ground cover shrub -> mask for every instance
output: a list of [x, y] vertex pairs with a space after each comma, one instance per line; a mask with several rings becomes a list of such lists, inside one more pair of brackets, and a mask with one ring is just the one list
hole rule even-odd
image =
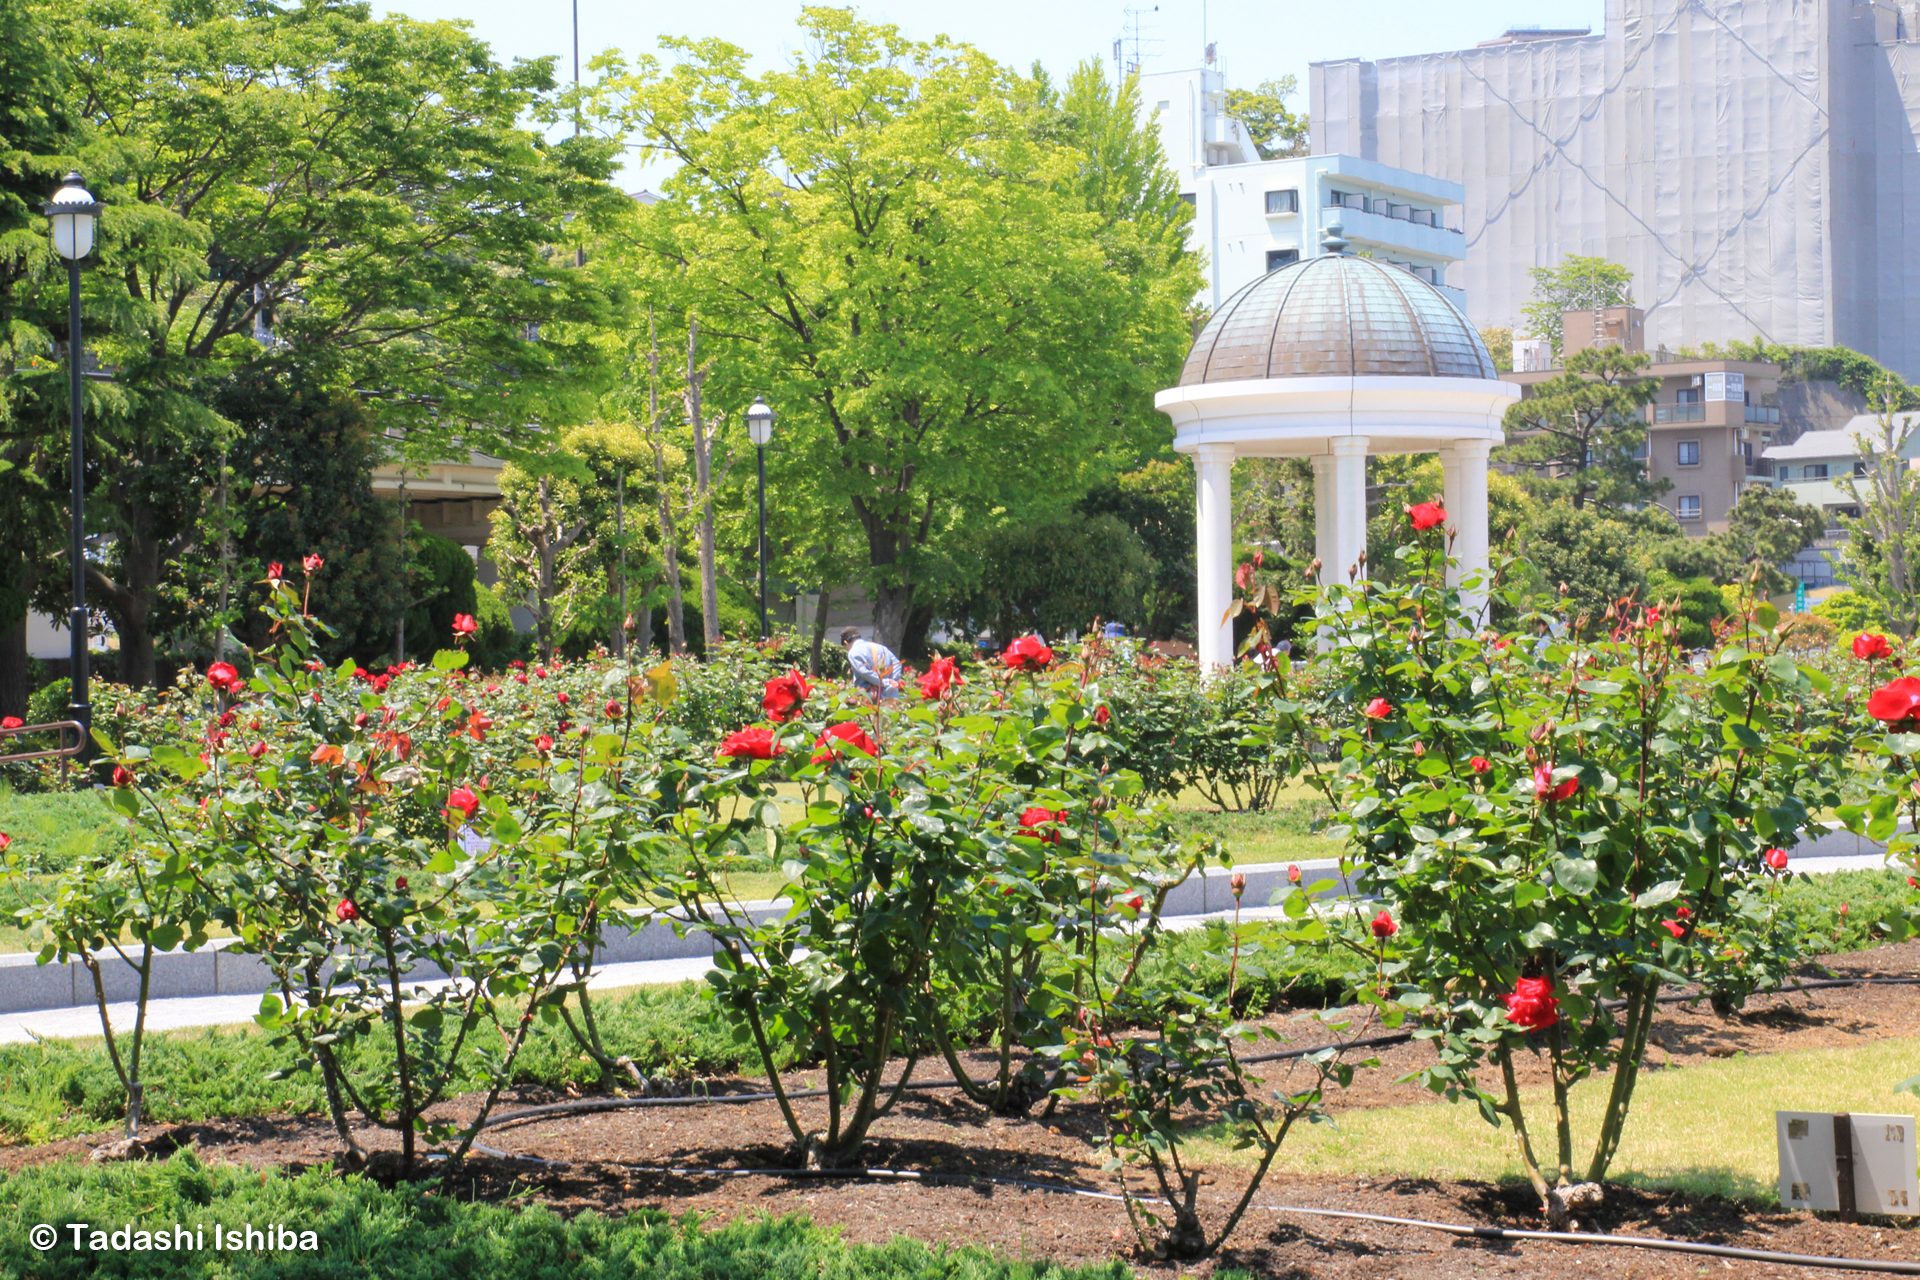
[[[1564, 1192], [1580, 1177], [1599, 1184], [1618, 1150], [1660, 984], [1698, 980], [1724, 1008], [1785, 977], [1802, 957], [1802, 936], [1782, 910], [1782, 870], [1769, 847], [1809, 827], [1811, 814], [1838, 795], [1821, 765], [1823, 744], [1800, 730], [1796, 708], [1831, 686], [1825, 674], [1784, 653], [1777, 611], [1762, 604], [1722, 632], [1719, 646], [1699, 667], [1677, 656], [1678, 622], [1661, 610], [1621, 600], [1599, 614], [1574, 614], [1563, 601], [1523, 599], [1504, 564], [1489, 585], [1519, 623], [1518, 634], [1486, 634], [1445, 580], [1444, 513], [1414, 508], [1415, 540], [1396, 554], [1407, 569], [1390, 587], [1364, 581], [1328, 589], [1313, 602], [1330, 646], [1315, 665], [1328, 697], [1324, 721], [1302, 704], [1301, 729], [1338, 743], [1337, 763], [1308, 765], [1353, 837], [1354, 862], [1388, 903], [1380, 919], [1389, 952], [1381, 967], [1440, 1054], [1423, 1076], [1434, 1090], [1475, 1101], [1489, 1123], [1511, 1125], [1522, 1165], [1554, 1220], [1565, 1220]], [[1613, 1084], [1587, 1159], [1577, 1166], [1566, 1090], [1578, 1079], [1609, 1069]], [[1511, 1066], [1519, 1051], [1549, 1058], [1554, 1089], [1544, 1128], [1529, 1121]], [[1482, 1089], [1473, 1073], [1483, 1062], [1500, 1070], [1505, 1096]]]
[[[293, 1177], [202, 1164], [189, 1148], [163, 1162], [102, 1165], [56, 1163], [0, 1175], [0, 1200], [11, 1222], [54, 1226], [56, 1245], [44, 1253], [31, 1246], [24, 1228], [0, 1238], [0, 1274], [42, 1280], [110, 1273], [195, 1280], [274, 1277], [278, 1280], [338, 1280], [405, 1275], [412, 1280], [691, 1280], [695, 1277], [750, 1277], [783, 1280], [1124, 1280], [1133, 1273], [1118, 1262], [1075, 1267], [1001, 1258], [981, 1249], [943, 1249], [900, 1238], [882, 1246], [850, 1243], [836, 1230], [798, 1218], [748, 1218], [706, 1230], [691, 1217], [678, 1220], [647, 1209], [612, 1219], [591, 1211], [566, 1219], [541, 1205], [463, 1201], [404, 1184], [389, 1189], [361, 1176], [336, 1177], [315, 1169]], [[152, 1232], [180, 1223], [200, 1225], [210, 1247], [216, 1223], [225, 1231], [276, 1224], [313, 1235], [310, 1247], [281, 1251], [214, 1248], [103, 1254], [73, 1249], [72, 1223], [113, 1231], [127, 1224]]]

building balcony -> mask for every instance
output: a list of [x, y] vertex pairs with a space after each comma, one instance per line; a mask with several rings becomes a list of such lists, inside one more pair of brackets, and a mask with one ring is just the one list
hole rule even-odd
[[1705, 422], [1705, 405], [1701, 403], [1665, 405], [1652, 406], [1653, 414], [1652, 421], [1656, 426], [1677, 423]]

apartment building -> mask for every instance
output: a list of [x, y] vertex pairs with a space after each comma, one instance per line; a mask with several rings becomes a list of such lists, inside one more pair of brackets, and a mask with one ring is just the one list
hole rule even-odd
[[[1781, 370], [1771, 363], [1682, 356], [1658, 350], [1647, 373], [1659, 381], [1657, 398], [1648, 408], [1648, 437], [1645, 449], [1650, 475], [1672, 486], [1659, 501], [1692, 536], [1725, 531], [1731, 509], [1745, 487], [1771, 484], [1773, 469], [1765, 456], [1778, 434], [1797, 425], [1783, 422], [1779, 390]], [[1563, 314], [1563, 359], [1595, 345], [1616, 345], [1630, 351], [1641, 351], [1646, 320], [1639, 308], [1620, 307]], [[1560, 368], [1546, 366], [1546, 343], [1516, 344], [1516, 362], [1524, 368], [1501, 376], [1528, 390], [1560, 374]]]
[[1195, 209], [1191, 244], [1204, 254], [1207, 283], [1196, 301], [1211, 310], [1262, 274], [1319, 252], [1323, 229], [1338, 223], [1353, 252], [1402, 267], [1437, 287], [1463, 311], [1467, 296], [1447, 278], [1465, 254], [1460, 211], [1466, 195], [1462, 185], [1348, 155], [1330, 154], [1262, 161], [1243, 123], [1227, 114], [1225, 82], [1220, 71], [1204, 68], [1142, 76], [1141, 106], [1158, 124], [1165, 154], [1179, 181], [1182, 195]]

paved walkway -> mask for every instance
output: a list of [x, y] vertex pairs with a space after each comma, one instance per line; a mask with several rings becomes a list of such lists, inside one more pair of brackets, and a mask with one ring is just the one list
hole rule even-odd
[[[258, 993], [149, 1000], [146, 1024], [151, 1031], [250, 1023], [260, 1006]], [[0, 1044], [28, 1042], [37, 1039], [76, 1039], [100, 1036], [100, 1024], [96, 1006], [86, 1005], [0, 1015]], [[595, 970], [588, 983], [590, 990], [668, 984], [701, 979], [712, 966], [708, 956], [606, 964]], [[1857, 854], [1793, 859], [1795, 869], [1816, 874], [1850, 869], [1881, 869], [1887, 866], [1883, 854]], [[1231, 913], [1169, 917], [1162, 922], [1172, 932], [1204, 927], [1209, 921], [1229, 919]], [[126, 1002], [107, 1005], [115, 1028], [131, 1028], [135, 1005]], [[1282, 919], [1284, 913], [1277, 907], [1249, 907], [1240, 912], [1243, 920]], [[430, 989], [445, 983], [416, 984]]]

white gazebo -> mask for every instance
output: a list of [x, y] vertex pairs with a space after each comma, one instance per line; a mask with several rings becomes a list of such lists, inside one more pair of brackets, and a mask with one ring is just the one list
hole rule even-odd
[[1371, 454], [1436, 452], [1444, 469], [1444, 499], [1457, 567], [1452, 578], [1483, 598], [1488, 558], [1487, 468], [1490, 449], [1504, 441], [1503, 418], [1521, 388], [1499, 380], [1490, 355], [1472, 325], [1437, 289], [1403, 268], [1348, 254], [1338, 226], [1330, 226], [1322, 255], [1273, 271], [1228, 298], [1197, 337], [1177, 386], [1157, 393], [1155, 406], [1175, 422], [1175, 450], [1195, 456], [1197, 485], [1198, 656], [1203, 669], [1233, 662], [1232, 631], [1224, 616], [1232, 601], [1231, 473], [1237, 456], [1306, 457], [1314, 462], [1316, 547], [1324, 583], [1343, 582], [1360, 570], [1366, 530], [1366, 458]]

